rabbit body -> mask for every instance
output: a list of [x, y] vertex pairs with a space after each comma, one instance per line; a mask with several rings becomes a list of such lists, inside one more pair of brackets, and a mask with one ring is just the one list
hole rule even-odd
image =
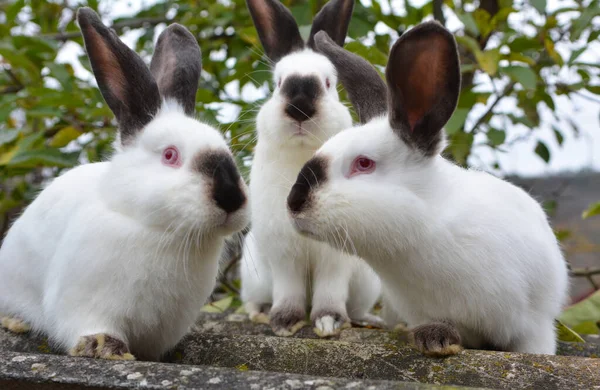
[[[191, 327], [215, 284], [219, 257], [226, 236], [244, 228], [248, 222], [246, 191], [223, 136], [215, 129], [192, 118], [201, 64], [199, 48], [195, 38], [180, 25], [172, 24], [160, 35], [150, 69], [105, 26], [91, 9], [82, 7], [77, 14], [93, 69], [104, 98], [119, 122], [119, 146], [109, 161], [79, 166], [54, 179], [25, 210], [10, 229], [0, 249], [0, 311], [49, 336], [51, 343], [73, 355], [114, 359], [134, 359], [129, 350], [142, 359], [157, 359], [175, 345]], [[5, 318], [3, 324], [12, 323]]]
[[261, 107], [256, 120], [258, 136], [250, 178], [252, 228], [247, 237], [241, 264], [242, 286], [241, 296], [251, 320], [266, 321], [266, 307], [272, 304], [270, 322], [276, 334], [286, 336], [293, 334], [303, 323], [308, 302], [312, 302], [311, 317], [318, 335], [327, 336], [339, 332], [351, 319], [359, 321], [378, 319], [368, 314], [380, 293], [380, 282], [368, 265], [361, 259], [299, 235], [287, 219], [286, 197], [301, 168], [327, 139], [353, 123], [349, 111], [341, 102], [336, 89], [337, 79], [335, 68], [326, 57], [315, 52], [311, 46], [314, 33], [322, 29], [335, 33], [338, 44], [343, 44], [353, 5], [352, 0], [332, 0], [316, 15], [307, 46], [301, 38], [296, 24], [288, 10], [276, 0], [248, 0], [248, 5], [267, 55], [274, 62], [273, 79], [276, 87], [270, 99]]
[[183, 246], [184, 234], [172, 235], [135, 218], [119, 208], [118, 201], [107, 189], [115, 187], [115, 172], [111, 172], [111, 163], [95, 163], [78, 167], [55, 179], [26, 210], [9, 231], [0, 252], [0, 312], [16, 315], [46, 335], [62, 349], [72, 350], [82, 335], [105, 333], [121, 338], [141, 358], [155, 359], [175, 345], [188, 330], [214, 286], [217, 270], [216, 258], [223, 244], [218, 236], [187, 247]]
[[[398, 140], [385, 120], [374, 120], [361, 129], [351, 129], [332, 140], [319, 153], [333, 155], [339, 151], [343, 135], [344, 147], [365, 142], [363, 133], [368, 132], [378, 145], [369, 145], [399, 164], [404, 169], [372, 174], [368, 186], [356, 187], [349, 182], [330, 182], [336, 193], [324, 194], [318, 210], [325, 218], [333, 220], [342, 213], [355, 220], [361, 228], [349, 228], [351, 240], [359, 255], [367, 259], [382, 280], [386, 302], [390, 305], [395, 315], [414, 327], [442, 319], [451, 320], [459, 330], [465, 346], [472, 348], [490, 348], [523, 352], [553, 354], [556, 346], [554, 322], [567, 300], [568, 281], [566, 265], [562, 253], [540, 205], [520, 188], [486, 173], [457, 167], [440, 156], [425, 164]], [[351, 224], [344, 219], [338, 220], [340, 224]], [[333, 165], [332, 170], [343, 168]]]
[[[323, 32], [316, 36], [317, 45], [340, 70], [340, 77], [355, 107], [361, 108], [363, 126], [347, 129], [328, 140], [301, 171], [288, 198], [288, 206], [294, 227], [305, 235], [344, 250], [331, 234], [341, 226], [345, 227], [345, 239], [372, 267], [382, 280], [386, 320], [392, 325], [400, 319], [408, 323], [418, 348], [427, 354], [444, 355], [458, 353], [460, 346], [530, 353], [554, 354], [556, 347], [555, 319], [568, 299], [568, 280], [567, 267], [555, 236], [540, 205], [520, 188], [484, 172], [462, 169], [439, 155], [445, 144], [442, 128], [455, 108], [460, 86], [460, 75], [455, 41], [451, 34], [437, 23], [429, 21], [404, 34], [392, 48], [386, 74], [389, 93], [381, 80], [373, 68], [362, 59], [339, 48]], [[360, 73], [362, 79], [351, 78]]]
[[[315, 322], [326, 314], [330, 316], [325, 323], [315, 324], [320, 333], [336, 332], [349, 318], [358, 321], [372, 319], [368, 313], [379, 295], [380, 284], [377, 277], [366, 263], [357, 257], [346, 254], [325, 244], [308, 239], [298, 234], [287, 219], [286, 198], [298, 173], [324, 139], [328, 138], [352, 123], [350, 113], [337, 99], [337, 95], [321, 100], [317, 109], [320, 115], [302, 125], [306, 135], [294, 135], [294, 123], [285, 118], [281, 118], [286, 102], [276, 89], [273, 96], [261, 109], [257, 117], [258, 140], [255, 150], [250, 179], [252, 229], [247, 237], [242, 259], [242, 296], [250, 315], [258, 314], [260, 306], [273, 303], [273, 313], [280, 309], [295, 313], [299, 322], [303, 317], [306, 296], [312, 297], [312, 317]], [[305, 74], [321, 78], [323, 74], [334, 74], [330, 64], [325, 58], [308, 50], [287, 56], [277, 66], [275, 77], [288, 73], [301, 76], [301, 69], [306, 69]], [[279, 334], [286, 335], [290, 329], [278, 329]], [[330, 69], [319, 71], [318, 64]], [[304, 61], [306, 66], [299, 66]]]

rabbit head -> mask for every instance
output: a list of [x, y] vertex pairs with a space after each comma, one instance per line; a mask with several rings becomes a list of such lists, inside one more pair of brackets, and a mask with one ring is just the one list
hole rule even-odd
[[247, 0], [248, 7], [266, 55], [273, 65], [273, 79], [275, 87], [272, 96], [262, 107], [257, 118], [257, 127], [259, 140], [264, 140], [275, 147], [304, 147], [315, 150], [326, 140], [343, 128], [351, 126], [351, 117], [349, 111], [339, 100], [337, 89], [337, 77], [335, 67], [327, 57], [315, 51], [315, 34], [320, 31], [326, 31], [336, 44], [342, 46], [347, 33], [355, 0], [332, 0], [324, 6], [314, 19], [307, 43], [301, 37], [298, 26], [290, 11], [277, 0]]
[[333, 62], [363, 125], [342, 131], [324, 144], [302, 169], [288, 197], [288, 209], [297, 231], [339, 247], [344, 240], [338, 237], [345, 232], [350, 237], [359, 254], [364, 256], [375, 243], [372, 236], [397, 231], [398, 218], [395, 212], [400, 194], [411, 193], [425, 194], [433, 189], [441, 150], [445, 143], [442, 129], [456, 107], [460, 86], [460, 70], [456, 43], [452, 34], [436, 22], [426, 22], [408, 31], [392, 46], [386, 71], [387, 87], [375, 69], [363, 59], [338, 47], [323, 31], [315, 36], [317, 48]]
[[110, 207], [145, 224], [173, 231], [194, 229], [205, 234], [216, 233], [226, 234], [243, 228], [248, 223], [246, 190], [224, 138], [217, 130], [194, 119], [195, 97], [201, 70], [201, 54], [195, 37], [181, 25], [173, 24], [160, 34], [149, 70], [140, 57], [123, 43], [113, 30], [106, 27], [95, 12], [89, 8], [80, 8], [77, 17], [84, 39], [85, 46], [98, 86], [106, 102], [118, 121], [118, 141], [120, 145], [111, 159], [108, 170], [100, 185], [100, 191]]

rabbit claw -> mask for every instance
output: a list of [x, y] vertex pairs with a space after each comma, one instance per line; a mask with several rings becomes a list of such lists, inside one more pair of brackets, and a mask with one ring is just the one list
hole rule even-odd
[[105, 359], [110, 360], [135, 360], [135, 358], [129, 351], [129, 349], [125, 343], [119, 339], [104, 333], [97, 334], [81, 336], [77, 344], [69, 353], [69, 355], [74, 356]]

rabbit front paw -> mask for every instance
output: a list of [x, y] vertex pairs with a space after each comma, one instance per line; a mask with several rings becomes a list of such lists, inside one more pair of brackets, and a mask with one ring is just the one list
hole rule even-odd
[[289, 337], [295, 334], [299, 330], [306, 325], [305, 319], [306, 315], [305, 311], [300, 308], [284, 307], [274, 308], [270, 314], [270, 323], [274, 333], [279, 336]]
[[74, 356], [105, 359], [110, 360], [135, 360], [135, 357], [130, 353], [127, 345], [121, 340], [107, 334], [100, 333], [98, 334], [88, 335], [80, 337], [77, 344], [69, 353], [69, 355]]
[[250, 320], [255, 323], [269, 324], [269, 312], [271, 307], [271, 303], [264, 303], [262, 304], [253, 302], [249, 302], [245, 304], [245, 310], [247, 313]]
[[461, 345], [461, 337], [456, 327], [450, 323], [445, 321], [441, 321], [423, 325], [417, 327], [412, 330], [412, 336], [413, 342], [417, 349], [428, 356], [437, 357], [441, 357], [453, 355], [460, 353], [463, 349]]
[[346, 316], [334, 311], [321, 311], [313, 315], [314, 332], [320, 337], [326, 337], [338, 335], [342, 329], [349, 328], [351, 327], [350, 319]]
[[20, 319], [12, 317], [5, 316], [0, 318], [0, 326], [14, 333], [28, 333], [31, 328], [27, 323]]

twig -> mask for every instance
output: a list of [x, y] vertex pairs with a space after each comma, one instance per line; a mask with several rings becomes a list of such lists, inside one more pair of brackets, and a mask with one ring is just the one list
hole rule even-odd
[[515, 85], [515, 82], [510, 82], [504, 89], [496, 98], [496, 99], [491, 105], [488, 109], [475, 123], [470, 132], [474, 134], [476, 130], [486, 119], [492, 112], [498, 103], [511, 92]]
[[241, 258], [241, 254], [237, 254], [231, 259], [222, 273], [219, 279], [219, 283], [236, 294], [237, 295], [239, 295], [239, 290], [229, 283], [228, 279], [228, 275], [232, 268], [239, 262]]
[[443, 0], [433, 0], [433, 13], [434, 19], [441, 23], [441, 24], [445, 26], [446, 22], [445, 17], [443, 11]]
[[594, 281], [593, 276], [596, 275], [600, 275], [600, 267], [587, 267], [585, 268], [575, 268], [571, 270], [571, 276], [576, 277], [584, 277], [588, 279], [588, 280], [592, 285], [595, 290], [600, 290], [600, 286]]
[[[126, 27], [131, 28], [138, 28], [142, 27], [147, 24], [156, 25], [161, 23], [165, 23], [170, 20], [165, 17], [156, 17], [154, 18], [144, 18], [132, 19], [116, 23], [111, 26], [112, 29], [119, 31]], [[74, 32], [62, 32], [54, 34], [50, 34], [42, 35], [41, 38], [50, 39], [59, 41], [63, 42], [77, 38], [81, 36], [81, 34], [78, 30]]]

